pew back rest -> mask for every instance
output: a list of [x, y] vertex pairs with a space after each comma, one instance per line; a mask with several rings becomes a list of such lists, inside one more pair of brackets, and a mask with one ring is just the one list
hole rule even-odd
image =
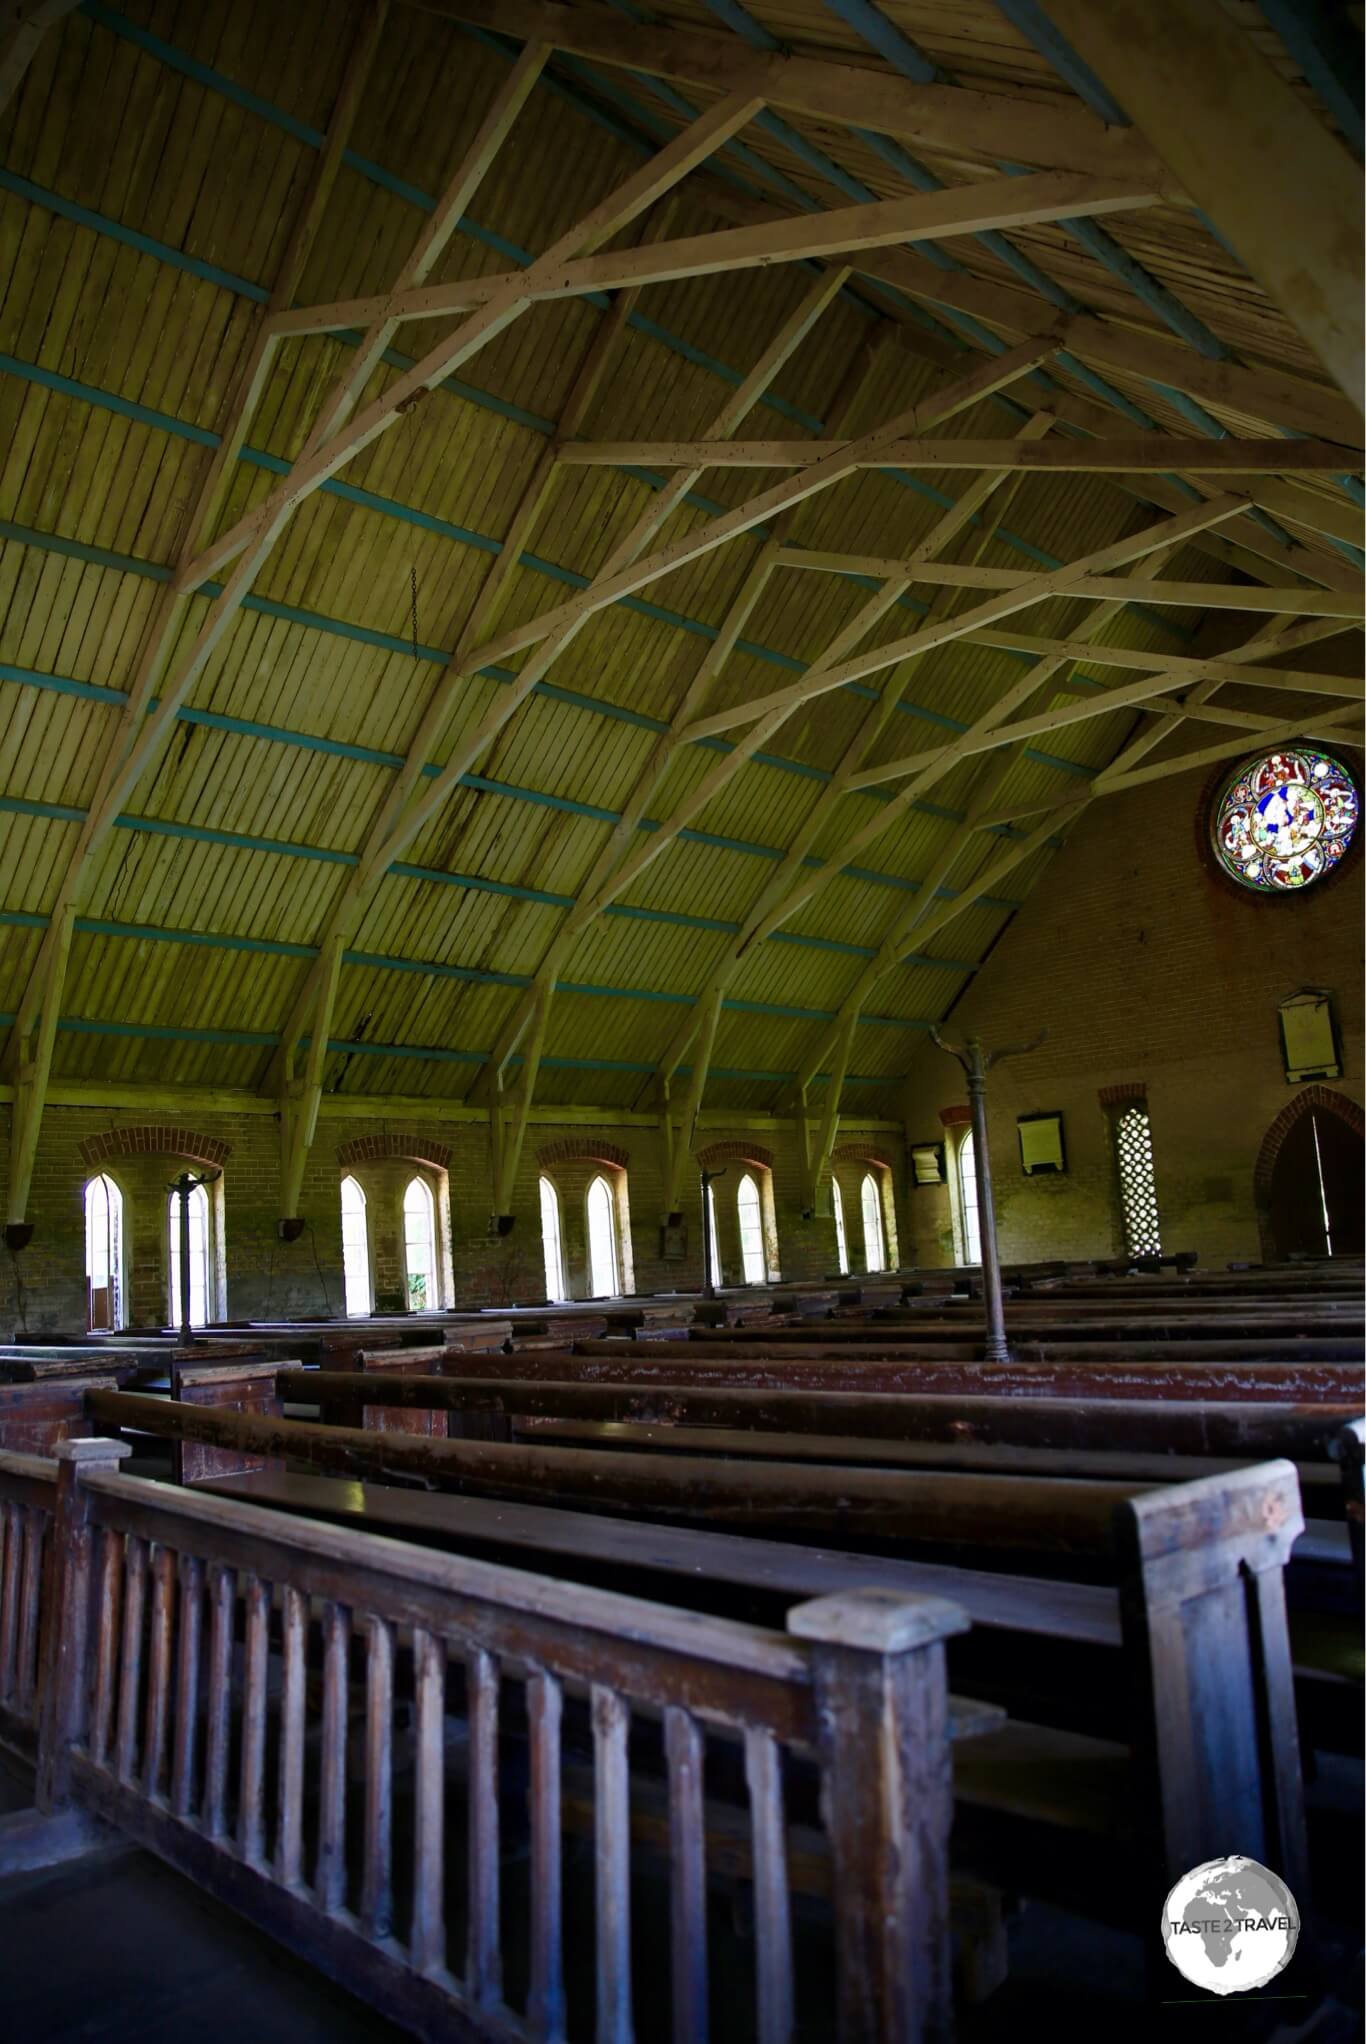
[[1172, 1880], [1211, 1857], [1242, 1853], [1275, 1867], [1298, 1895], [1307, 1895], [1308, 1871], [1293, 1674], [1284, 1593], [1284, 1567], [1304, 1523], [1296, 1471], [1289, 1461], [1273, 1461], [1185, 1484], [1147, 1490], [1120, 1503], [1115, 1511], [1122, 1626], [1143, 1680], [1134, 1688], [1135, 1740], [1160, 1817], [1167, 1871]]
[[119, 1381], [116, 1375], [95, 1371], [78, 1377], [0, 1385], [0, 1452], [28, 1455], [50, 1455], [58, 1441], [86, 1437], [98, 1430], [86, 1414], [85, 1394], [88, 1389], [116, 1389]]
[[[171, 1373], [172, 1397], [177, 1402], [278, 1418], [284, 1409], [275, 1385], [281, 1362], [273, 1360], [207, 1365], [174, 1365]], [[172, 1441], [173, 1473], [175, 1483], [185, 1485], [237, 1474], [281, 1466], [278, 1461], [242, 1451], [179, 1438]]]

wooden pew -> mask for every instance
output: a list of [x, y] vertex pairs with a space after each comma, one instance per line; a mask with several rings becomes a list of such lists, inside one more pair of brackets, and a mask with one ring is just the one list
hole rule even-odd
[[[1052, 1636], [1056, 1606], [1083, 1612], [1082, 1634], [1095, 1644], [1098, 1620], [1112, 1652], [1122, 1638], [1133, 1661], [1127, 1678], [1139, 1707], [1138, 1742], [1164, 1780], [1163, 1863], [1185, 1871], [1196, 1835], [1209, 1842], [1220, 1824], [1260, 1841], [1281, 1868], [1303, 1867], [1302, 1817], [1291, 1785], [1298, 1768], [1292, 1678], [1284, 1631], [1271, 1628], [1286, 1558], [1302, 1521], [1293, 1467], [1274, 1462], [1194, 1484], [1163, 1487], [1012, 1477], [981, 1478], [750, 1465], [737, 1481], [716, 1463], [399, 1437], [162, 1408], [144, 1421], [134, 1394], [101, 1394], [90, 1402], [101, 1423], [146, 1424], [213, 1441], [281, 1452], [316, 1469], [373, 1479], [404, 1472], [460, 1487], [462, 1497], [438, 1501], [466, 1515], [481, 1494], [517, 1501], [485, 1512], [492, 1527], [552, 1499], [612, 1516], [590, 1521], [622, 1567], [643, 1566], [657, 1529], [635, 1528], [623, 1539], [621, 1516], [642, 1510], [681, 1529], [698, 1520], [813, 1536], [832, 1528], [887, 1538], [1106, 1562], [1131, 1586], [1124, 1598], [1098, 1584], [1016, 1582], [989, 1571], [937, 1568], [934, 1580], [958, 1583], [966, 1598], [982, 1583], [1001, 1623]], [[1209, 1683], [1239, 1718], [1230, 1751], [1255, 1753], [1259, 1724], [1271, 1723], [1292, 1763], [1257, 1777], [1256, 1808], [1232, 1809], [1230, 1776], [1194, 1768], [1194, 1725]], [[1160, 1702], [1151, 1664], [1151, 1642], [1178, 1633], [1190, 1658], [1163, 1678]], [[293, 1478], [240, 1478], [266, 1496]], [[735, 1589], [739, 1564], [733, 1545], [723, 1583]], [[1012, 1656], [995, 1668], [999, 1681], [1010, 1682]], [[405, 1499], [398, 1511], [435, 1502]]]
[[[55, 1573], [51, 1599], [13, 1596], [9, 1567], [0, 1568], [0, 1640], [25, 1628], [26, 1712], [45, 1809], [77, 1809], [115, 1826], [417, 2035], [498, 2039], [563, 2036], [567, 1984], [578, 1992], [588, 1969], [618, 2037], [633, 2031], [631, 1910], [660, 1905], [686, 1963], [673, 1966], [668, 1995], [674, 2035], [702, 2035], [709, 2024], [704, 1772], [718, 1760], [746, 1785], [755, 1904], [752, 1966], [726, 1992], [752, 1992], [755, 2036], [785, 2038], [802, 1966], [791, 1926], [788, 1821], [795, 1795], [825, 1815], [830, 1923], [815, 1933], [833, 1951], [830, 2033], [851, 2044], [875, 2038], [937, 2044], [951, 2029], [947, 1856], [952, 1784], [943, 1643], [967, 1623], [945, 1600], [866, 1589], [799, 1603], [782, 1631], [718, 1619], [355, 1533], [117, 1474], [114, 1442], [64, 1443], [60, 1467], [0, 1456], [2, 1519], [49, 1473], [41, 1505]], [[519, 1795], [505, 1803], [498, 1749], [519, 1705], [526, 1713], [530, 1980], [513, 2005], [505, 1996], [498, 1892], [500, 1830], [518, 1822]], [[631, 1780], [641, 1743], [662, 1742], [674, 1846], [671, 1893], [651, 1899], [631, 1883]], [[590, 1802], [597, 1849], [596, 1910], [562, 1880], [562, 1782], [566, 1769]], [[449, 1715], [467, 1722], [460, 1778], [470, 1837], [447, 1831]], [[306, 1744], [320, 1733], [317, 1870], [305, 1881]], [[446, 1952], [445, 1902], [465, 1863], [465, 1953]], [[397, 1706], [406, 1693], [413, 1713], [411, 1787], [394, 1765]], [[365, 1747], [357, 1785], [347, 1758], [352, 1696], [361, 1700]], [[393, 1866], [405, 1826], [414, 1838], [411, 1885]], [[569, 1973], [580, 1940], [593, 1960]]]

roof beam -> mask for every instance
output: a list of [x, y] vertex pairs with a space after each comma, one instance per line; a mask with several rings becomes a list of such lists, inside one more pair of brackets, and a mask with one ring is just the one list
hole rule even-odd
[[[1206, 609], [1232, 609], [1335, 618], [1350, 622], [1362, 620], [1365, 597], [1349, 592], [1300, 587], [1275, 588], [1268, 585], [1165, 581], [1154, 587], [1111, 576], [1091, 576], [1067, 589], [1068, 596], [1107, 601], [1117, 598], [1126, 603]], [[896, 570], [896, 562], [888, 558], [790, 547], [784, 549], [779, 562], [784, 568], [882, 579]], [[918, 580], [950, 587], [1008, 590], [1027, 581], [1017, 570], [980, 567], [974, 564], [926, 564]]]
[[793, 216], [751, 226], [717, 230], [657, 245], [608, 251], [574, 260], [541, 258], [532, 268], [297, 309], [278, 315], [272, 327], [279, 338], [350, 329], [375, 322], [449, 317], [489, 305], [516, 283], [530, 300], [541, 302], [723, 273], [737, 273], [784, 263], [858, 254], [892, 245], [975, 233], [998, 226], [1020, 226], [1141, 209], [1156, 203], [1156, 195], [1142, 184], [1091, 180], [1055, 172], [1029, 177], [1000, 177], [938, 192]]
[[[1060, 98], [1044, 104], [1014, 94], [915, 84], [879, 66], [849, 62], [839, 55], [808, 57], [743, 50], [731, 36], [628, 20], [592, 4], [570, 8], [540, 0], [416, 0], [424, 11], [521, 41], [535, 40], [612, 67], [718, 90], [751, 90], [769, 103], [855, 130], [873, 128], [959, 160], [965, 155], [1102, 176], [1149, 176], [1155, 163], [1143, 140], [1106, 125]], [[1165, 196], [1180, 200], [1171, 179], [1163, 173]]]
[[1356, 406], [1360, 406], [1366, 341], [1361, 290], [1362, 194], [1360, 170], [1335, 136], [1263, 55], [1240, 22], [1223, 7], [1200, 0], [1149, 0], [1139, 9], [1124, 0], [1049, 0], [1048, 13], [1093, 71], [1107, 85], [1179, 181]]
[[805, 676], [793, 686], [731, 707], [694, 723], [687, 734], [694, 741], [767, 717], [782, 707], [788, 711], [822, 694], [984, 629], [1000, 618], [1058, 594], [1068, 594], [1073, 583], [1176, 542], [1201, 529], [1235, 515], [1243, 508], [1240, 500], [1226, 497], [1212, 500], [1188, 512], [1147, 527], [1071, 563], [1044, 572], [951, 619], [933, 622], [908, 636]]
[[[1357, 408], [1336, 389], [1279, 364], [1207, 358], [1170, 335], [1092, 314], [1068, 316], [1066, 347], [1082, 364], [1103, 374], [1136, 377], [1156, 387], [1181, 390], [1207, 407], [1270, 426], [1324, 438], [1355, 451], [1363, 446], [1363, 427]], [[965, 313], [1011, 342], [1053, 330], [1058, 310], [1033, 292], [998, 278], [979, 276], [965, 268], [943, 269], [909, 246], [866, 252], [856, 262], [860, 275], [935, 308]], [[792, 206], [748, 194], [711, 176], [704, 180], [709, 204], [724, 218], [755, 224], [793, 216]], [[1050, 391], [1045, 402], [1061, 418], [1106, 435], [1115, 416], [1093, 399]]]
[[[648, 803], [678, 749], [678, 733], [703, 704], [750, 617], [772, 569], [774, 548], [762, 551], [730, 605], [725, 619], [687, 688], [668, 729], [657, 737], [622, 808], [620, 819], [596, 859], [576, 905], [543, 956], [532, 984], [500, 1031], [491, 1062], [495, 1074], [500, 1073], [532, 1019], [541, 987], [553, 989], [557, 974], [579, 934], [628, 884], [619, 874]], [[845, 273], [841, 271], [817, 286], [781, 331], [743, 385], [722, 408], [711, 430], [718, 439], [737, 429], [833, 296]], [[875, 338], [852, 368], [834, 408], [842, 414], [857, 398], [877, 349]], [[666, 1111], [665, 1124], [673, 1139]]]
[[[913, 471], [1011, 469], [1046, 472], [1161, 474], [1172, 472], [1273, 475], [1343, 471], [1344, 453], [1340, 444], [1306, 439], [1244, 439], [1201, 440], [1193, 437], [1150, 435], [1135, 438], [1093, 439], [1062, 437], [1030, 444], [1012, 440], [939, 439], [901, 442], [889, 449], [883, 465]], [[676, 467], [782, 469], [805, 467], [836, 451], [840, 443], [829, 440], [770, 439], [733, 442], [709, 451], [698, 441], [579, 441], [561, 447], [560, 459], [570, 466], [633, 466], [665, 471]]]
[[79, 0], [19, 0], [0, 11], [0, 110], [4, 109], [14, 97], [45, 35], [79, 4]]
[[[139, 652], [138, 667], [79, 842], [52, 913], [47, 934], [20, 1005], [10, 1049], [19, 1076], [12, 1127], [8, 1207], [10, 1225], [23, 1227], [64, 987], [79, 890], [90, 869], [93, 853], [121, 807], [128, 763], [137, 753], [161, 674], [184, 617], [184, 600], [174, 583], [160, 595]], [[267, 326], [270, 312], [287, 305], [295, 291], [335, 179], [368, 80], [388, 12], [388, 0], [368, 0], [352, 45], [322, 150], [316, 159], [254, 344], [222, 405], [219, 447], [203, 476], [181, 527], [177, 567], [183, 568], [219, 507], [252, 410], [264, 386], [275, 344]]]

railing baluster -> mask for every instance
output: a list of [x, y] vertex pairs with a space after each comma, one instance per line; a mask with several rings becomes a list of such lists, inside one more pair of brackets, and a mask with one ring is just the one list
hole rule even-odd
[[469, 1763], [469, 1915], [466, 1984], [469, 1996], [476, 2004], [494, 2002], [501, 1997], [501, 1966], [497, 1752], [499, 1670], [495, 1658], [477, 1647], [470, 1652], [467, 1662]]
[[565, 2019], [562, 1936], [561, 1761], [562, 1684], [552, 1675], [538, 1671], [527, 1680], [527, 1701], [530, 1729], [531, 1912], [531, 1956], [528, 2019], [539, 2044], [563, 2044]]
[[350, 1622], [348, 1610], [329, 1600], [323, 1610], [324, 1653], [320, 1803], [316, 1889], [320, 1907], [334, 1912], [343, 1906], [345, 1895], [346, 1748]]
[[95, 1672], [90, 1737], [90, 1756], [97, 1765], [107, 1766], [112, 1728], [119, 1632], [118, 1628], [123, 1572], [124, 1536], [105, 1527], [101, 1532], [97, 1595]]
[[[444, 1913], [444, 1730], [446, 1656], [444, 1642], [423, 1628], [413, 1627], [416, 1761], [415, 1796], [414, 1887], [410, 1949], [411, 1964], [420, 1972], [432, 1972], [444, 1967], [446, 1952]], [[475, 1722], [471, 1709], [471, 1836], [475, 1827], [473, 1811], [478, 1800]], [[471, 1894], [471, 1922], [479, 1904]]]
[[46, 1514], [31, 1506], [23, 1512], [23, 1542], [17, 1660], [16, 1703], [20, 1715], [29, 1716], [33, 1711], [36, 1685], [39, 1620], [42, 1597], [42, 1568], [44, 1539], [47, 1528]]
[[375, 1939], [389, 1936], [392, 1918], [392, 1746], [394, 1631], [392, 1624], [373, 1615], [368, 1621], [365, 1814], [364, 1819], [364, 1863], [361, 1910], [362, 1927]]
[[280, 1705], [279, 1812], [276, 1858], [276, 1876], [285, 1887], [300, 1888], [303, 1884], [303, 1801], [308, 1601], [304, 1593], [288, 1585], [282, 1591], [282, 1687]]
[[203, 1829], [210, 1838], [220, 1838], [226, 1830], [226, 1787], [228, 1767], [231, 1711], [232, 1633], [236, 1594], [234, 1572], [225, 1564], [213, 1563], [207, 1572], [210, 1622]]
[[152, 1591], [148, 1654], [148, 1674], [143, 1759], [143, 1791], [151, 1801], [159, 1799], [164, 1759], [172, 1657], [172, 1638], [176, 1560], [174, 1551], [158, 1544], [151, 1561]]
[[147, 1567], [147, 1546], [143, 1537], [130, 1535], [125, 1542], [125, 1574], [118, 1724], [116, 1738], [116, 1771], [120, 1781], [130, 1785], [134, 1780], [138, 1710], [140, 1696]]
[[595, 1767], [597, 2044], [632, 2044], [633, 2032], [630, 1963], [630, 1858], [628, 1760], [629, 1707], [624, 1696], [609, 1688], [595, 1684], [591, 1690]]
[[705, 1833], [703, 1802], [703, 1737], [698, 1721], [685, 1709], [670, 1706], [665, 1713], [671, 1860], [671, 1941], [673, 2016], [673, 2044], [705, 2044], [708, 2030]]
[[265, 1862], [265, 1769], [269, 1627], [272, 1598], [272, 1588], [252, 1570], [246, 1577], [244, 1674], [241, 1713], [241, 1743], [237, 1832], [239, 1850], [246, 1863], [259, 1866]]
[[15, 1690], [20, 1580], [22, 1555], [22, 1508], [13, 1502], [4, 1505], [5, 1544], [3, 1578], [0, 1588], [0, 1701], [10, 1704]]
[[792, 1949], [781, 1756], [777, 1740], [769, 1731], [752, 1727], [745, 1733], [745, 1769], [750, 1802], [757, 1958], [758, 2044], [789, 2044], [793, 2025]]
[[198, 1728], [204, 1568], [201, 1559], [183, 1554], [179, 1561], [180, 1597], [180, 1623], [177, 1652], [176, 1706], [171, 1785], [171, 1809], [176, 1816], [188, 1819], [193, 1809]]

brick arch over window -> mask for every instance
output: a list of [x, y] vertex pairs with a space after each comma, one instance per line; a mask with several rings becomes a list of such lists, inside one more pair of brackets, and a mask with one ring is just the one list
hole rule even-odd
[[537, 1164], [543, 1169], [552, 1169], [558, 1164], [589, 1163], [606, 1164], [622, 1171], [629, 1169], [630, 1153], [620, 1146], [587, 1134], [581, 1138], [569, 1138], [553, 1141], [537, 1149]]
[[232, 1145], [203, 1133], [172, 1125], [140, 1125], [120, 1127], [80, 1140], [78, 1148], [85, 1165], [95, 1170], [116, 1159], [147, 1155], [170, 1155], [190, 1158], [202, 1164], [221, 1168], [230, 1157]]
[[732, 1162], [749, 1164], [772, 1172], [773, 1156], [770, 1150], [762, 1146], [735, 1140], [716, 1142], [694, 1153], [699, 1166], [710, 1171]]
[[450, 1148], [421, 1131], [401, 1133], [377, 1133], [354, 1138], [343, 1144], [337, 1149], [337, 1163], [343, 1169], [387, 1159], [410, 1160], [443, 1172], [449, 1169]]
[[867, 1141], [854, 1141], [838, 1145], [832, 1151], [832, 1162], [852, 1164], [861, 1163], [874, 1165], [889, 1172], [894, 1168], [892, 1160], [883, 1146]]
[[1254, 1170], [1254, 1201], [1264, 1245], [1270, 1242], [1269, 1228], [1272, 1181], [1276, 1160], [1291, 1130], [1304, 1114], [1315, 1108], [1334, 1114], [1359, 1136], [1366, 1137], [1366, 1115], [1360, 1105], [1346, 1096], [1322, 1084], [1312, 1082], [1296, 1094], [1271, 1124], [1262, 1141]]

